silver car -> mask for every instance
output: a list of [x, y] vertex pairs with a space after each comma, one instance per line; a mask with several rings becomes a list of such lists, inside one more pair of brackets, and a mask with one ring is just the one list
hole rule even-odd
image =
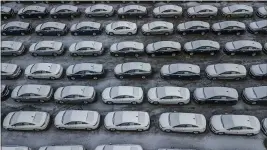
[[179, 42], [171, 41], [159, 41], [157, 42], [148, 44], [146, 47], [146, 52], [147, 54], [153, 56], [151, 57], [155, 57], [157, 55], [163, 55], [167, 54], [167, 55], [171, 54], [172, 56], [176, 56], [177, 54], [181, 52], [181, 44]]
[[115, 77], [120, 78], [118, 79], [123, 79], [125, 77], [140, 77], [144, 79], [152, 74], [152, 69], [151, 64], [147, 63], [139, 62], [127, 62], [129, 63], [124, 63], [116, 65], [116, 67], [114, 69]]
[[87, 104], [94, 101], [95, 100], [96, 92], [94, 88], [95, 87], [87, 86], [79, 86], [73, 85], [71, 86], [60, 87], [55, 91], [54, 96], [55, 103], [56, 102], [61, 104], [66, 103], [80, 103]]
[[177, 104], [181, 105], [188, 104], [190, 101], [190, 92], [188, 88], [179, 87], [169, 86], [165, 86], [161, 87], [158, 87], [150, 88], [147, 93], [148, 101], [153, 104]]
[[47, 128], [50, 121], [50, 114], [46, 112], [38, 111], [19, 111], [15, 112], [10, 112], [4, 119], [3, 124], [3, 128], [9, 130], [30, 130], [39, 131], [44, 130]]
[[137, 24], [132, 22], [124, 21], [117, 21], [112, 23], [111, 23], [106, 26], [105, 29], [106, 34], [111, 35], [111, 36], [114, 35], [132, 35], [137, 33]]
[[238, 40], [240, 41], [227, 42], [224, 47], [224, 52], [229, 55], [241, 54], [246, 53], [244, 54], [249, 54], [253, 56], [257, 56], [256, 55], [261, 53], [262, 51], [262, 47], [261, 43], [255, 41], [247, 40]]
[[65, 145], [63, 146], [44, 146], [39, 148], [38, 150], [86, 150], [84, 146], [80, 145]]
[[164, 5], [157, 7], [153, 9], [153, 16], [157, 18], [166, 17], [172, 17], [177, 18], [181, 16], [182, 16], [183, 9], [182, 8], [182, 7], [175, 5], [167, 4], [169, 5]]
[[142, 32], [143, 34], [149, 36], [147, 35], [152, 35], [159, 34], [168, 35], [172, 34], [174, 30], [174, 26], [173, 23], [168, 22], [164, 21], [154, 21], [143, 25], [142, 28]]
[[146, 7], [139, 5], [129, 5], [119, 8], [117, 12], [119, 17], [124, 18], [127, 16], [131, 17], [135, 17], [136, 16], [140, 18], [142, 18], [142, 17], [147, 15], [148, 12]]
[[249, 87], [244, 89], [242, 93], [242, 94], [244, 101], [248, 103], [249, 104], [259, 104], [266, 105], [267, 103], [267, 86], [259, 86], [255, 87]]
[[228, 18], [231, 17], [251, 17], [253, 14], [253, 8], [251, 6], [240, 4], [236, 4], [222, 8], [222, 15], [228, 17]]
[[237, 21], [221, 21], [223, 22], [214, 23], [211, 28], [214, 33], [218, 35], [225, 34], [235, 33], [236, 35], [240, 35], [240, 34], [245, 32], [246, 30], [246, 25], [244, 23]]
[[221, 64], [208, 65], [205, 70], [208, 79], [216, 80], [217, 79], [233, 79], [238, 80], [246, 78], [247, 71], [246, 70], [245, 66], [239, 64], [227, 63], [219, 63]]
[[35, 57], [38, 56], [45, 56], [43, 55], [55, 56], [62, 55], [64, 51], [64, 46], [62, 42], [54, 41], [39, 41], [41, 42], [31, 44], [30, 48], [29, 49], [30, 54]]
[[267, 34], [267, 20], [261, 20], [259, 21], [251, 22], [248, 26], [248, 31], [254, 34], [263, 33], [263, 34]]
[[29, 84], [25, 84], [27, 85], [23, 85], [15, 87], [13, 91], [12, 90], [11, 98], [15, 100], [17, 102], [36, 102], [34, 101], [41, 102], [45, 102], [51, 100], [53, 93], [53, 88], [49, 85], [45, 85]]
[[267, 63], [263, 63], [263, 64], [252, 65], [250, 68], [249, 73], [252, 77], [252, 78], [261, 79], [267, 78]]
[[104, 50], [103, 44], [99, 42], [93, 41], [82, 41], [80, 42], [71, 44], [71, 46], [69, 48], [70, 55], [75, 56], [79, 56], [77, 55], [82, 56], [89, 55], [98, 56], [103, 54]]
[[1, 63], [1, 79], [13, 79], [18, 78], [21, 74], [22, 70], [21, 70], [20, 66], [19, 66], [15, 64], [5, 63]]
[[22, 42], [12, 41], [1, 41], [1, 55], [4, 56], [18, 56], [23, 54], [25, 50], [25, 46]]
[[196, 79], [200, 78], [200, 67], [197, 65], [185, 63], [175, 63], [177, 64], [173, 64], [163, 65], [160, 71], [160, 74], [162, 78], [167, 79]]
[[112, 104], [116, 103], [117, 104], [128, 103], [135, 104], [139, 104], [143, 102], [144, 93], [141, 87], [125, 86], [115, 86], [113, 87], [109, 87], [103, 90], [102, 94], [102, 98], [103, 102], [108, 104]]
[[31, 150], [31, 148], [24, 146], [2, 146], [1, 149], [4, 150]]
[[32, 64], [28, 66], [25, 70], [25, 76], [29, 79], [49, 79], [53, 80], [58, 79], [63, 76], [63, 68], [60, 64], [48, 63], [35, 63], [37, 64]]
[[258, 8], [256, 13], [257, 15], [258, 16], [262, 18], [267, 18], [267, 6], [263, 6]]
[[200, 21], [189, 21], [187, 22], [178, 24], [177, 28], [177, 32], [183, 34], [181, 35], [185, 35], [189, 33], [199, 34], [204, 35], [209, 32], [210, 28], [210, 24], [208, 22]]
[[102, 32], [102, 27], [101, 23], [89, 21], [83, 21], [72, 25], [70, 29], [71, 34], [75, 36], [80, 35], [91, 35], [95, 36], [101, 34]]
[[128, 144], [119, 144], [115, 145], [101, 145], [97, 146], [94, 150], [143, 150], [143, 149], [140, 145]]
[[218, 8], [211, 5], [196, 5], [198, 6], [191, 7], [187, 9], [187, 12], [188, 16], [193, 18], [200, 17], [207, 17], [211, 18], [217, 16], [218, 10]]
[[97, 5], [93, 5], [86, 8], [85, 11], [86, 16], [90, 17], [97, 16], [101, 16], [110, 17], [114, 14], [115, 10], [114, 10], [113, 6], [108, 5], [104, 4], [95, 4]]
[[57, 6], [51, 9], [50, 12], [50, 16], [55, 19], [60, 18], [66, 18], [70, 17], [73, 18], [77, 16], [81, 15], [80, 9], [76, 6], [70, 5], [59, 5], [61, 6]]
[[124, 55], [122, 56], [129, 55], [133, 55], [137, 57], [140, 55], [142, 55], [144, 52], [144, 44], [139, 42], [131, 41], [125, 41], [123, 42], [115, 43], [111, 45], [110, 50], [110, 54], [114, 56], [115, 56]]
[[220, 48], [220, 44], [218, 42], [210, 40], [198, 40], [194, 41], [188, 42], [184, 44], [184, 48], [185, 52], [189, 54], [190, 55], [194, 55], [196, 53], [209, 53], [210, 55], [214, 55], [219, 52]]

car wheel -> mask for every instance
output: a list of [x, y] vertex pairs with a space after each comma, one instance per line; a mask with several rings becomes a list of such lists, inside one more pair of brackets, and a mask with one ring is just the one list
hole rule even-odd
[[254, 34], [258, 34], [258, 32], [254, 32]]
[[89, 130], [87, 131], [93, 130], [91, 128], [87, 128], [84, 130]]
[[176, 19], [179, 17], [176, 15], [173, 17]]
[[39, 37], [40, 36], [44, 35], [42, 33], [38, 33]]
[[58, 16], [53, 16], [54, 19], [58, 18], [56, 17]]
[[83, 101], [84, 104], [88, 104], [90, 102], [87, 101]]
[[131, 104], [136, 105], [138, 103], [134, 101], [132, 102], [131, 103]]
[[201, 35], [205, 35], [206, 33], [205, 32], [201, 32]]
[[178, 105], [184, 105], [184, 103], [180, 102], [179, 101]]
[[4, 15], [3, 19], [7, 19], [6, 15], [5, 17]]
[[70, 77], [71, 80], [75, 80], [75, 77]]
[[50, 77], [51, 80], [55, 80], [57, 78], [54, 77]]
[[94, 80], [97, 80], [99, 78], [97, 77], [93, 77]]
[[22, 101], [18, 99], [14, 100], [17, 102], [21, 102]]
[[42, 100], [39, 100], [39, 102], [44, 103], [46, 101]]
[[223, 132], [218, 132], [217, 134], [221, 135], [225, 134]]
[[5, 34], [7, 33], [2, 33], [3, 36], [7, 35]]
[[59, 129], [64, 130], [66, 129], [62, 127], [58, 127], [60, 128]]
[[9, 128], [6, 129], [9, 131], [13, 131], [13, 129]]
[[98, 54], [94, 53], [93, 56], [98, 56]]
[[191, 55], [191, 56], [195, 54], [192, 52], [190, 52], [189, 55]]
[[153, 104], [158, 105], [159, 103], [160, 102], [154, 101]]
[[237, 80], [237, 81], [241, 79], [239, 78], [234, 79]]
[[210, 19], [214, 17], [213, 16], [209, 16]]
[[72, 34], [75, 36], [77, 36], [79, 34], [76, 32]]
[[116, 131], [116, 129], [112, 128], [108, 130], [112, 131]]
[[256, 53], [252, 53], [252, 56], [256, 56]]
[[114, 103], [111, 101], [107, 101], [106, 103], [111, 105], [112, 104]]
[[56, 53], [51, 54], [55, 57], [59, 55]]
[[232, 16], [230, 15], [226, 15], [227, 18], [230, 18]]
[[76, 53], [71, 54], [72, 56], [77, 57], [79, 55]]
[[59, 33], [57, 33], [57, 36], [61, 36], [61, 34]]
[[245, 135], [249, 136], [253, 136], [253, 134], [251, 133], [249, 133]]
[[125, 18], [124, 14], [123, 16], [122, 14], [121, 18]]
[[144, 17], [142, 16], [138, 16], [140, 19]]
[[182, 35], [186, 35], [186, 32], [183, 32]]
[[20, 18], [24, 19], [25, 17], [24, 16], [20, 16]]
[[112, 36], [115, 34], [112, 32], [110, 32], [109, 35]]
[[172, 56], [176, 56], [176, 53], [172, 53]]
[[249, 18], [249, 15], [245, 15], [245, 18]]
[[96, 36], [96, 33], [91, 34], [94, 36]]
[[137, 131], [141, 132], [142, 131], [144, 130], [142, 129], [137, 129]]
[[72, 20], [74, 17], [72, 14], [71, 16]]
[[194, 15], [190, 16], [193, 18], [196, 18], [196, 16]]
[[234, 56], [236, 54], [234, 53], [230, 53], [230, 55]]
[[212, 55], [212, 56], [216, 54], [213, 52], [211, 52], [210, 55]]
[[210, 78], [213, 80], [217, 80], [217, 78]]
[[14, 57], [19, 56], [15, 53], [13, 53], [12, 56], [16, 56]]
[[108, 18], [110, 16], [107, 14], [104, 16]]
[[171, 33], [166, 32], [165, 35], [167, 36]]
[[34, 131], [40, 131], [40, 129], [34, 129]]
[[221, 32], [217, 32], [217, 35], [221, 35]]
[[240, 35], [240, 32], [237, 32], [236, 35]]
[[39, 19], [42, 19], [42, 16], [38, 16]]
[[120, 56], [118, 54], [114, 54], [115, 58], [116, 57]]
[[125, 78], [123, 76], [119, 76], [120, 80], [121, 79]]
[[151, 57], [155, 57], [155, 54], [151, 54]]
[[63, 101], [58, 101], [58, 103], [63, 104], [65, 102]]
[[195, 134], [199, 134], [199, 132], [197, 131], [192, 132]]
[[171, 130], [169, 129], [167, 129], [163, 131], [170, 133], [168, 132], [171, 132]]
[[145, 33], [145, 35], [149, 36], [151, 34], [149, 33]]
[[32, 80], [34, 78], [31, 76], [27, 76], [29, 77], [27, 78]]
[[139, 57], [139, 54], [135, 54], [135, 57]]
[[133, 34], [130, 32], [128, 33], [126, 34], [130, 36]]
[[158, 18], [158, 19], [162, 17], [159, 15], [155, 17]]
[[256, 102], [251, 102], [252, 105], [256, 105], [258, 103]]
[[140, 77], [143, 79], [144, 79], [147, 77], [145, 76]]
[[25, 35], [25, 33], [23, 32], [21, 32], [21, 35]]

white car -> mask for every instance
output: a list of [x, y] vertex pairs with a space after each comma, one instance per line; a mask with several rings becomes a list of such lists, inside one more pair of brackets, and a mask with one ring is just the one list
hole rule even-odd
[[87, 150], [83, 147], [85, 146], [79, 145], [66, 145], [62, 146], [44, 146], [39, 148], [39, 150]]
[[18, 78], [21, 74], [22, 70], [21, 67], [16, 64], [5, 63], [1, 63], [1, 79], [14, 79]]
[[164, 113], [160, 115], [159, 120], [159, 125], [161, 129], [162, 130], [166, 132], [183, 132], [194, 133], [196, 134], [205, 132], [206, 128], [206, 119], [204, 115], [203, 114], [187, 113], [180, 113], [177, 112], [173, 113]]
[[143, 34], [148, 36], [149, 35], [153, 35], [157, 34], [162, 35], [168, 35], [172, 34], [174, 30], [174, 26], [173, 23], [164, 21], [154, 21], [143, 25], [142, 28], [142, 32]]
[[119, 144], [115, 145], [100, 145], [95, 148], [95, 150], [143, 150], [143, 149], [140, 145], [128, 144]]
[[114, 112], [110, 112], [106, 115], [104, 121], [105, 128], [111, 131], [121, 130], [134, 131], [141, 131], [148, 130], [150, 125], [150, 117], [148, 113], [147, 112], [139, 111], [118, 111]]
[[247, 135], [249, 136], [258, 134], [260, 131], [261, 126], [259, 120], [255, 116], [243, 115], [236, 115], [229, 114], [225, 115], [215, 115], [211, 117], [210, 122], [210, 126], [212, 131], [216, 134], [221, 134], [219, 135], [226, 134], [243, 135]]
[[80, 56], [91, 55], [95, 56], [102, 55], [104, 51], [104, 48], [102, 43], [94, 41], [82, 41], [75, 43], [71, 44], [71, 46], [69, 48], [70, 55], [74, 56], [78, 56], [78, 55]]
[[182, 7], [175, 5], [167, 4], [169, 5], [164, 5], [157, 7], [153, 9], [153, 16], [158, 18], [165, 17], [172, 17], [177, 18], [181, 16], [182, 16], [183, 9], [182, 8]]
[[63, 68], [60, 64], [46, 63], [35, 63], [37, 64], [32, 64], [28, 66], [25, 70], [25, 76], [29, 79], [52, 79], [50, 80], [58, 79], [62, 76], [63, 72]]
[[133, 104], [142, 103], [143, 101], [143, 95], [144, 95], [143, 91], [141, 87], [125, 86], [116, 86], [112, 87], [109, 87], [105, 89], [104, 90], [102, 93], [102, 98], [103, 102], [108, 104], [121, 103], [129, 103]]
[[124, 21], [116, 21], [118, 22], [114, 22], [107, 25], [105, 29], [106, 34], [111, 35], [132, 35], [137, 33], [137, 24], [132, 22]]
[[99, 127], [100, 119], [100, 115], [97, 111], [79, 110], [68, 110], [64, 111], [60, 111], [56, 116], [54, 121], [54, 125], [59, 129], [80, 129], [91, 130], [95, 129]]
[[153, 104], [180, 104], [178, 105], [188, 104], [190, 101], [190, 92], [188, 88], [179, 87], [169, 86], [164, 86], [162, 87], [158, 87], [150, 88], [147, 94], [148, 98], [148, 101]]
[[18, 111], [16, 112], [10, 112], [4, 119], [3, 124], [3, 128], [7, 129], [8, 130], [33, 130], [37, 131], [44, 130], [46, 129], [50, 121], [50, 114], [46, 112], [36, 111]]
[[144, 52], [144, 44], [139, 42], [131, 41], [125, 41], [123, 42], [115, 43], [111, 45], [110, 50], [110, 54], [117, 57], [117, 56], [124, 55], [122, 56], [129, 55], [134, 55], [135, 57], [139, 57], [138, 56], [143, 54]]
[[4, 150], [31, 150], [31, 148], [24, 146], [2, 146], [1, 149]]
[[3, 56], [7, 55], [5, 56], [18, 56], [23, 54], [25, 50], [26, 49], [24, 44], [22, 42], [12, 41], [1, 41], [1, 55]]
[[64, 46], [62, 42], [54, 41], [39, 41], [41, 42], [31, 44], [30, 48], [29, 49], [30, 54], [33, 56], [46, 55], [55, 56], [62, 55], [64, 51]]

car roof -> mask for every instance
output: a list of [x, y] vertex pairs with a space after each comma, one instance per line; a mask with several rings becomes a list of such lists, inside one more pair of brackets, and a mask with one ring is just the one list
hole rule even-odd
[[139, 5], [128, 5], [123, 7], [123, 11], [125, 12], [132, 9], [138, 9], [136, 10], [146, 11], [146, 7]]
[[94, 112], [85, 110], [65, 110], [62, 119], [63, 124], [66, 124], [70, 122], [80, 121], [88, 123], [90, 123], [90, 121], [94, 120]]
[[234, 11], [238, 10], [239, 9], [245, 9], [249, 11], [253, 11], [253, 8], [250, 6], [242, 4], [236, 4], [228, 6], [229, 10], [233, 12]]
[[168, 28], [172, 28], [173, 26], [174, 25], [170, 22], [164, 21], [155, 21], [148, 23], [149, 28], [152, 29], [159, 26], [163, 26]]
[[234, 88], [222, 87], [205, 87], [204, 89], [203, 87], [203, 92], [205, 96], [205, 98], [211, 98], [215, 96], [227, 96], [233, 98], [238, 98], [238, 94], [236, 90]]
[[251, 117], [253, 116], [241, 115], [222, 115], [221, 117], [222, 123], [224, 128], [228, 129], [234, 127], [243, 126], [253, 128], [253, 125], [251, 124], [252, 122], [251, 123], [252, 118]]
[[207, 10], [217, 11], [217, 8], [211, 5], [198, 5], [193, 7], [196, 12], [200, 12], [198, 11], [203, 10], [209, 9]]
[[12, 41], [1, 41], [1, 46], [2, 48], [5, 47], [11, 48], [15, 50], [17, 50], [22, 46], [22, 42]]
[[153, 43], [154, 50], [155, 48], [156, 50], [164, 47], [168, 47], [181, 48], [181, 46], [179, 42], [171, 41], [160, 41]]
[[63, 146], [46, 146], [41, 148], [45, 148], [43, 149], [41, 150], [84, 150], [83, 146], [81, 145], [68, 145], [70, 146], [65, 145]]
[[30, 93], [35, 94], [37, 94], [42, 96], [46, 96], [47, 94], [51, 90], [51, 86], [47, 85], [43, 85], [31, 84], [27, 84], [25, 85], [19, 86], [19, 89], [17, 95], [20, 96], [24, 94]]
[[30, 10], [33, 10], [41, 12], [45, 11], [46, 7], [39, 6], [35, 5], [32, 5], [24, 7], [23, 12]]
[[166, 10], [172, 10], [170, 9], [175, 10], [181, 11], [182, 9], [180, 6], [168, 4], [166, 5], [159, 6], [159, 11], [162, 12]]
[[120, 123], [125, 123], [129, 122], [134, 123], [138, 123], [140, 124], [144, 122], [145, 116], [145, 112], [137, 111], [117, 111], [119, 112], [115, 112], [114, 120], [114, 124], [117, 125], [122, 124]]
[[144, 44], [139, 42], [131, 41], [125, 41], [117, 43], [117, 47], [118, 49], [129, 48], [143, 49], [144, 48]]
[[176, 126], [182, 124], [187, 124], [194, 125], [199, 126], [197, 125], [201, 123], [201, 120], [200, 115], [192, 113], [171, 113], [169, 114], [170, 124], [172, 126]]
[[222, 29], [230, 26], [237, 26], [241, 28], [245, 28], [245, 24], [241, 22], [237, 21], [221, 21], [223, 22], [219, 22], [220, 29], [221, 27]]
[[10, 119], [11, 119], [10, 121], [10, 125], [13, 125], [17, 123], [24, 122], [37, 124], [41, 121], [44, 114], [44, 112], [32, 111], [18, 111], [20, 112], [15, 112]]
[[[255, 21], [254, 23], [260, 28], [266, 27], [267, 25], [267, 20], [258, 20], [260, 21]], [[253, 23], [254, 22], [252, 22], [252, 23]]]
[[194, 26], [202, 26], [206, 28], [209, 28], [210, 26], [208, 22], [200, 21], [187, 21], [189, 22], [185, 22], [184, 25], [186, 28], [190, 28]]
[[267, 86], [258, 86], [256, 87], [252, 87], [253, 90], [255, 95], [256, 95], [257, 98], [263, 98], [267, 96]]
[[232, 43], [234, 47], [234, 48], [239, 49], [240, 48], [249, 46], [250, 47], [254, 47], [260, 49], [262, 49], [262, 45], [258, 42], [250, 40], [239, 40], [237, 41], [233, 41]]
[[114, 8], [112, 6], [104, 4], [95, 4], [97, 5], [92, 5], [91, 7], [91, 11], [97, 9], [104, 9], [108, 11], [112, 10]]
[[123, 63], [122, 66], [122, 71], [125, 72], [129, 71], [130, 70], [136, 69], [146, 71], [148, 72], [151, 71], [151, 65], [149, 63], [137, 62], [130, 62], [126, 63]]
[[51, 27], [60, 29], [64, 29], [66, 25], [66, 24], [58, 22], [46, 22], [41, 25], [41, 29], [43, 29], [47, 27]]
[[162, 87], [157, 87], [156, 90], [156, 94], [158, 98], [162, 98], [166, 96], [173, 96], [184, 97], [184, 93], [181, 93], [184, 91], [183, 88], [171, 86], [166, 86]]
[[43, 71], [52, 72], [54, 69], [58, 64], [48, 63], [35, 63], [37, 64], [33, 64], [33, 66], [32, 66], [30, 71], [31, 73], [34, 72], [39, 71]]
[[9, 27], [14, 27], [12, 26], [23, 28], [25, 29], [29, 27], [30, 23], [18, 21], [11, 21], [13, 22], [9, 22], [4, 26], [4, 30], [5, 29]]
[[52, 41], [41, 41], [37, 43], [35, 47], [35, 50], [40, 48], [47, 47], [55, 49], [60, 49], [63, 44], [62, 42]]
[[86, 47], [97, 49], [101, 49], [103, 44], [99, 42], [93, 41], [81, 41], [77, 43], [76, 44], [75, 49], [77, 50], [81, 48], [88, 48]]
[[214, 66], [214, 70], [215, 70], [217, 74], [219, 74], [230, 71], [240, 72], [244, 70], [241, 69], [245, 67], [243, 65], [228, 63], [222, 63], [220, 64], [215, 64]]
[[218, 42], [210, 40], [198, 40], [194, 41], [191, 41], [192, 47], [194, 48], [198, 48], [204, 46], [209, 46], [217, 48], [220, 48], [220, 46]]
[[125, 26], [131, 28], [132, 28], [134, 23], [126, 21], [115, 21], [117, 22], [113, 22], [111, 25], [111, 26], [113, 29], [118, 27]]
[[97, 22], [87, 21], [82, 21], [84, 22], [79, 22], [76, 27], [76, 28], [80, 29], [79, 28], [87, 26], [92, 27], [96, 29], [100, 29], [101, 25], [101, 24]]
[[140, 95], [142, 93], [139, 93], [140, 88], [139, 87], [127, 86], [114, 86], [116, 87], [112, 87], [110, 91], [110, 95], [112, 99], [113, 98], [121, 95], [126, 95], [136, 97]]
[[61, 95], [62, 98], [63, 96], [63, 98], [70, 95], [79, 95], [84, 96], [91, 95], [92, 92], [93, 94], [94, 89], [93, 87], [87, 86], [65, 86], [67, 87], [63, 87]]
[[169, 69], [170, 73], [175, 73], [179, 71], [187, 71], [195, 73], [200, 73], [200, 67], [196, 65], [192, 64], [182, 63], [178, 63], [174, 64], [170, 64], [169, 66]]
[[1, 6], [1, 12], [10, 12], [12, 8], [5, 6]]
[[73, 73], [76, 73], [80, 71], [89, 71], [87, 70], [97, 72], [102, 72], [103, 68], [103, 65], [102, 64], [88, 63], [81, 63], [79, 64], [75, 64], [73, 68]]
[[140, 150], [135, 146], [137, 145], [118, 145], [120, 146], [116, 145], [104, 145], [103, 150]]
[[78, 9], [78, 7], [77, 6], [69, 5], [61, 5], [55, 8], [57, 9], [54, 10], [58, 11], [64, 9], [70, 10], [73, 11], [77, 11]]

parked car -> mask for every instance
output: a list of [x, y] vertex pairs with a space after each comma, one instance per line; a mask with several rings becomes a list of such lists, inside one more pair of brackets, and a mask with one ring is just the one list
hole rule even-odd
[[62, 55], [64, 51], [64, 46], [62, 42], [54, 41], [39, 41], [41, 42], [31, 44], [30, 48], [29, 49], [30, 54], [35, 57], [38, 56], [43, 56], [47, 55], [52, 56], [50, 55], [57, 57], [55, 56]]
[[262, 79], [266, 79], [267, 77], [267, 63], [262, 63], [264, 64], [259, 64], [253, 65], [250, 67], [249, 74], [253, 77], [251, 78]]
[[46, 36], [54, 36], [52, 35], [62, 36], [67, 34], [69, 29], [68, 28], [66, 24], [58, 22], [45, 22], [47, 23], [39, 24], [35, 29], [35, 31], [37, 35], [41, 36], [45, 35]]
[[126, 77], [140, 77], [144, 79], [152, 74], [152, 68], [150, 64], [149, 63], [137, 62], [127, 62], [129, 63], [124, 63], [116, 65], [116, 67], [114, 69], [115, 77], [122, 79]]
[[1, 84], [1, 101], [3, 101], [9, 98], [11, 91], [9, 87], [10, 86], [4, 85], [6, 84]]
[[118, 17], [122, 18], [129, 17], [135, 17], [144, 18], [142, 17], [147, 16], [148, 12], [146, 7], [139, 5], [128, 5], [123, 7], [122, 7], [118, 9], [117, 14], [118, 12]]
[[183, 10], [182, 7], [176, 5], [166, 4], [168, 5], [164, 5], [156, 7], [153, 10], [153, 16], [157, 18], [173, 17], [176, 18], [183, 16], [182, 15]]
[[210, 24], [208, 22], [200, 21], [189, 21], [184, 23], [178, 24], [177, 28], [177, 32], [183, 35], [185, 35], [189, 33], [199, 34], [204, 35], [209, 32], [210, 28]]
[[37, 18], [41, 19], [45, 17], [49, 14], [48, 9], [47, 11], [46, 7], [34, 5], [28, 5], [30, 6], [25, 6], [27, 7], [22, 8], [18, 11], [18, 15], [19, 17], [24, 19], [25, 18]]
[[161, 129], [162, 130], [166, 132], [181, 132], [192, 133], [196, 134], [205, 132], [206, 128], [206, 119], [204, 115], [203, 114], [189, 113], [173, 113], [169, 112], [171, 113], [164, 113], [160, 115], [159, 120], [159, 125]]
[[9, 7], [5, 6], [2, 5], [1, 8], [1, 18], [4, 19], [8, 19], [16, 15], [15, 14], [15, 13], [13, 9]]
[[115, 11], [113, 7], [114, 6], [103, 4], [98, 4], [90, 6], [85, 9], [85, 15], [88, 17], [110, 17], [114, 15]]
[[25, 50], [25, 46], [22, 42], [12, 41], [1, 41], [1, 55], [4, 56], [18, 56], [23, 54]]
[[267, 118], [264, 118], [262, 121], [262, 128], [261, 128], [264, 134], [267, 135]]
[[75, 43], [71, 44], [71, 46], [69, 48], [70, 55], [75, 56], [84, 56], [89, 55], [98, 56], [103, 54], [104, 50], [103, 44], [99, 42], [93, 41], [82, 41]]
[[146, 48], [145, 52], [149, 55], [153, 57], [157, 56], [158, 55], [168, 55], [175, 56], [179, 53], [181, 52], [181, 44], [179, 42], [171, 41], [159, 41], [157, 42], [148, 44], [146, 47]]
[[56, 102], [61, 104], [66, 103], [81, 103], [86, 104], [90, 103], [94, 101], [96, 97], [96, 92], [94, 88], [95, 87], [87, 86], [79, 86], [74, 85], [70, 86], [60, 87], [55, 91], [54, 96], [55, 103]]
[[100, 35], [102, 32], [102, 27], [100, 23], [88, 21], [83, 21], [85, 22], [80, 22], [72, 25], [70, 29], [71, 34], [75, 36], [80, 35]]
[[102, 64], [90, 63], [81, 63], [79, 64], [71, 65], [67, 68], [66, 73], [67, 77], [71, 80], [80, 79], [86, 79], [91, 78], [95, 79], [95, 80], [104, 76], [104, 69]]
[[246, 103], [251, 104], [267, 104], [267, 86], [258, 86], [256, 87], [249, 87], [244, 89], [242, 93], [243, 99]]
[[244, 23], [236, 21], [222, 21], [224, 22], [215, 23], [211, 26], [213, 27], [211, 28], [214, 33], [218, 35], [225, 34], [233, 34], [233, 33], [237, 35], [239, 35], [245, 33], [246, 27], [246, 25]]
[[238, 94], [237, 90], [233, 88], [223, 87], [205, 87], [201, 88], [197, 88], [194, 90], [193, 97], [196, 103], [203, 104], [207, 103], [224, 104], [236, 104], [238, 101]]
[[191, 7], [187, 9], [187, 13], [188, 17], [192, 18], [201, 17], [207, 17], [211, 18], [216, 17], [218, 12], [218, 8], [211, 5], [196, 5], [198, 6]]
[[245, 79], [246, 77], [247, 72], [245, 66], [237, 64], [229, 63], [218, 63], [220, 64], [208, 65], [205, 70], [208, 79], [216, 80], [217, 79], [232, 79], [236, 80]]
[[261, 6], [263, 7], [259, 7], [257, 10], [256, 15], [261, 18], [267, 18], [267, 6]]
[[164, 21], [154, 21], [143, 25], [142, 27], [142, 31], [143, 35], [148, 35], [146, 36], [153, 35], [169, 35], [173, 33], [174, 29], [174, 25], [172, 23]]
[[143, 149], [140, 145], [128, 144], [118, 144], [116, 145], [100, 145], [95, 148], [95, 150], [103, 150], [107, 149], [112, 150], [110, 149], [115, 150], [126, 149], [133, 150], [131, 149], [138, 150], [143, 150]]
[[179, 87], [169, 86], [161, 86], [163, 87], [158, 87], [150, 88], [147, 93], [148, 101], [153, 104], [177, 104], [181, 105], [188, 104], [190, 101], [190, 92], [188, 88]]
[[[64, 111], [59, 111], [55, 118], [54, 124], [56, 127], [57, 128], [62, 130], [67, 129], [71, 129], [78, 130], [76, 129], [89, 130], [93, 130], [98, 128], [99, 127], [100, 119], [100, 115], [97, 111], [79, 110], [68, 110]], [[80, 117], [77, 117], [78, 116]]]
[[19, 111], [15, 112], [10, 112], [4, 119], [3, 124], [3, 128], [9, 130], [32, 130], [36, 131], [45, 130], [47, 127], [50, 121], [50, 114], [46, 112], [38, 111]]
[[58, 79], [63, 76], [63, 68], [60, 64], [48, 63], [35, 63], [37, 64], [32, 64], [28, 66], [27, 67], [25, 70], [25, 77], [27, 77], [29, 79], [49, 79], [53, 80]]
[[260, 126], [261, 126], [259, 121], [255, 116], [243, 115], [236, 115], [228, 114], [226, 115], [215, 115], [211, 117], [210, 121], [210, 125], [212, 132], [214, 132], [216, 134], [221, 134], [219, 135], [226, 134], [245, 135], [246, 135], [250, 136], [258, 134], [260, 131]]
[[183, 63], [175, 63], [177, 64], [173, 64], [163, 65], [160, 71], [160, 74], [162, 78], [167, 79], [199, 79], [200, 77], [200, 67], [198, 65]]
[[125, 41], [123, 42], [115, 43], [111, 45], [110, 50], [110, 54], [113, 56], [120, 56], [133, 55], [137, 57], [144, 54], [144, 44], [139, 42], [131, 41]]
[[51, 150], [49, 149], [58, 150], [75, 150], [73, 149], [78, 150], [85, 150], [84, 146], [80, 145], [65, 145], [63, 146], [44, 146], [39, 148], [38, 150]]
[[28, 147], [24, 146], [2, 146], [1, 149], [4, 150], [19, 150], [17, 149], [22, 150], [32, 150]]
[[218, 42], [210, 40], [194, 40], [196, 41], [191, 41], [184, 44], [184, 48], [185, 52], [189, 54], [189, 55], [193, 55], [197, 53], [197, 54], [201, 53], [199, 54], [207, 54], [207, 53], [211, 55], [215, 55], [215, 54], [219, 53], [220, 49], [220, 44]]
[[228, 18], [233, 17], [252, 17], [253, 15], [253, 8], [251, 6], [240, 4], [235, 4], [233, 5], [224, 7], [221, 11], [222, 11], [222, 15], [228, 17]]
[[25, 84], [27, 85], [16, 86], [12, 92], [11, 94], [11, 98], [15, 100], [17, 102], [46, 102], [51, 100], [53, 93], [53, 89], [50, 85], [46, 85], [30, 84]]
[[5, 24], [2, 24], [1, 29], [1, 34], [2, 36], [13, 35], [23, 35], [30, 34], [32, 31], [32, 27], [30, 23], [18, 21], [11, 21], [13, 22], [9, 22]]
[[20, 66], [19, 66], [15, 64], [5, 63], [1, 63], [1, 77], [2, 81], [4, 79], [14, 79], [18, 78], [21, 74], [22, 70], [21, 70]]
[[259, 20], [261, 21], [251, 22], [248, 26], [248, 31], [254, 34], [258, 34], [259, 33], [263, 34], [267, 34], [267, 20]]
[[263, 52], [267, 54], [267, 41], [264, 45]]
[[115, 112], [109, 112], [105, 117], [104, 122], [105, 128], [111, 131], [121, 130], [134, 131], [141, 131], [148, 130], [150, 125], [150, 118], [148, 113], [147, 112], [139, 111], [117, 111]]
[[139, 104], [143, 102], [144, 93], [141, 87], [127, 86], [115, 86], [113, 87], [109, 87], [103, 90], [102, 95], [102, 99], [104, 103], [109, 104], [119, 104], [128, 103], [135, 104]]
[[105, 29], [106, 34], [111, 35], [111, 36], [114, 35], [132, 35], [137, 33], [137, 24], [135, 23], [130, 22], [126, 21], [116, 21], [118, 22], [114, 22], [107, 25]]
[[239, 41], [228, 42], [226, 43], [224, 48], [224, 52], [229, 55], [242, 54], [248, 54], [253, 56], [257, 56], [256, 55], [261, 53], [262, 51], [262, 46], [259, 42], [248, 40], [237, 40]]
[[79, 17], [81, 14], [81, 12], [77, 6], [67, 5], [61, 5], [56, 7], [55, 7], [51, 9], [50, 14], [51, 17], [55, 19], [60, 18], [70, 18], [68, 17], [72, 18]]

